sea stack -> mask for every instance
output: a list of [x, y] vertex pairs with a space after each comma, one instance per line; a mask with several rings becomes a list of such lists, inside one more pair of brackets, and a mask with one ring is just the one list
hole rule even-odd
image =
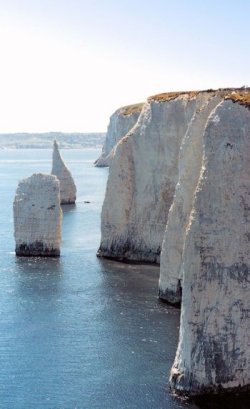
[[13, 206], [14, 216], [14, 234], [16, 245], [16, 256], [60, 256], [60, 251], [61, 233], [62, 213], [60, 205], [60, 184], [58, 179], [53, 175], [35, 174], [19, 182], [16, 193]]
[[51, 174], [56, 176], [60, 182], [60, 196], [61, 204], [74, 204], [76, 200], [76, 186], [69, 170], [65, 164], [60, 154], [58, 145], [55, 139], [53, 149], [53, 161]]
[[108, 127], [104, 145], [103, 147], [101, 156], [95, 161], [95, 166], [100, 167], [105, 167], [109, 166], [112, 156], [112, 150], [121, 138], [125, 136], [128, 132], [136, 123], [138, 119], [142, 109], [144, 103], [139, 103], [120, 108], [111, 115], [110, 120]]
[[250, 99], [244, 104], [244, 94], [237, 99], [237, 94], [233, 93], [232, 100], [227, 99], [219, 103], [208, 119], [203, 138], [203, 152], [200, 176], [194, 195], [193, 207], [186, 230], [186, 234], [183, 252], [183, 294], [179, 345], [170, 380], [171, 385], [177, 392], [194, 395], [212, 392], [219, 392], [235, 390], [250, 390], [250, 353], [249, 342], [250, 320], [250, 274], [249, 270], [250, 262], [249, 244], [250, 232]]

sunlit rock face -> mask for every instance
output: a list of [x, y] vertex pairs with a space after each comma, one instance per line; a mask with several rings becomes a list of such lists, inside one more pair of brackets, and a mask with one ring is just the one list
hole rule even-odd
[[116, 145], [110, 169], [105, 198], [102, 211], [101, 243], [98, 255], [118, 259], [154, 262], [159, 262], [162, 241], [167, 221], [168, 212], [172, 202], [176, 184], [178, 179], [178, 161], [180, 145], [196, 109], [196, 96], [192, 97], [184, 93], [173, 100], [162, 101], [151, 97], [144, 106], [142, 112], [136, 124], [130, 132]]
[[249, 90], [226, 90], [162, 94], [147, 101], [135, 126], [115, 147], [102, 212], [102, 236], [98, 255], [115, 259], [158, 262], [162, 245], [161, 262], [160, 297], [174, 304], [180, 303], [182, 290], [182, 309], [179, 344], [170, 379], [171, 387], [177, 392], [185, 394], [199, 394], [250, 388], [250, 350], [249, 346], [250, 292], [249, 288], [250, 186], [250, 95]]
[[61, 229], [62, 217], [60, 203], [60, 186], [59, 181], [54, 175], [35, 174], [30, 177], [21, 181], [18, 186], [14, 200], [13, 208], [14, 214], [14, 234], [16, 245], [16, 256], [60, 256]]
[[203, 151], [203, 137], [206, 124], [210, 114], [221, 101], [222, 97], [220, 95], [204, 92], [197, 95], [196, 105], [196, 109], [181, 144], [179, 155], [178, 183], [177, 183], [172, 205], [169, 212], [166, 230], [163, 238], [160, 267], [159, 294], [160, 298], [173, 304], [180, 304], [181, 300], [181, 292], [183, 275], [182, 260], [182, 255], [186, 232], [189, 221], [194, 199], [195, 190], [197, 186], [201, 171]]
[[186, 230], [186, 235], [183, 253], [183, 295], [179, 344], [170, 379], [171, 386], [179, 393], [198, 394], [208, 392], [219, 392], [223, 390], [250, 388], [250, 346], [249, 342], [250, 322], [250, 296], [249, 275], [250, 254], [249, 250], [250, 228], [250, 111], [246, 106], [242, 106], [229, 100], [225, 100], [219, 104], [209, 117], [203, 139], [203, 151], [201, 169], [197, 187], [194, 192], [193, 207]]
[[101, 156], [96, 160], [95, 165], [98, 167], [105, 167], [109, 166], [113, 154], [112, 150], [119, 140], [126, 135], [131, 128], [135, 125], [138, 119], [143, 106], [143, 104], [137, 104], [128, 106], [119, 109], [111, 116], [107, 131], [105, 142], [103, 147]]
[[54, 141], [53, 152], [53, 161], [51, 174], [56, 176], [60, 182], [60, 196], [61, 204], [74, 204], [76, 199], [76, 186], [69, 170], [65, 164], [60, 154], [58, 145], [56, 141]]

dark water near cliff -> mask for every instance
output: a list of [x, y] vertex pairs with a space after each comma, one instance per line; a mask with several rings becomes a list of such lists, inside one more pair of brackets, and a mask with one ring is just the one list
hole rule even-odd
[[62, 254], [61, 259], [16, 258], [14, 254], [12, 203], [18, 180], [35, 172], [51, 172], [51, 152], [46, 150], [1, 150], [0, 155], [0, 187], [1, 199], [0, 222], [0, 409], [64, 409], [103, 408], [112, 409], [163, 408], [174, 409], [187, 407], [191, 409], [196, 407], [177, 400], [168, 393], [167, 379], [174, 357], [178, 339], [179, 311], [157, 302], [158, 268], [150, 266], [134, 266], [97, 259], [95, 255], [100, 241], [100, 212], [104, 194], [108, 169], [96, 169], [92, 164], [99, 154], [97, 150], [70, 150], [62, 152], [74, 176], [78, 190], [78, 203], [64, 208]]

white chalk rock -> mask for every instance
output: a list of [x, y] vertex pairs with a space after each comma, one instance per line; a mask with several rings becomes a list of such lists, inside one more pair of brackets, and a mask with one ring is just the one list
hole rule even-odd
[[61, 204], [74, 204], [76, 199], [76, 186], [69, 170], [65, 164], [60, 154], [58, 145], [56, 141], [54, 141], [53, 152], [53, 161], [51, 174], [55, 175], [59, 179], [60, 183], [60, 192]]
[[179, 155], [179, 177], [174, 196], [173, 203], [169, 211], [167, 225], [163, 240], [160, 262], [159, 296], [160, 298], [173, 304], [180, 304], [181, 300], [181, 292], [183, 275], [182, 260], [182, 255], [186, 232], [193, 204], [195, 190], [197, 186], [201, 170], [203, 151], [203, 137], [205, 128], [208, 118], [212, 111], [220, 102], [223, 98], [218, 94], [214, 95], [210, 93], [203, 92], [198, 95], [197, 100], [196, 109], [185, 136], [182, 142]]
[[60, 206], [60, 189], [59, 180], [54, 175], [35, 174], [30, 177], [19, 182], [15, 197], [13, 206], [14, 216], [14, 234], [16, 245], [16, 255], [21, 256], [60, 256], [60, 250], [62, 214]]
[[250, 297], [249, 274], [250, 256], [249, 248], [250, 228], [250, 109], [226, 99], [219, 105], [210, 117], [204, 135], [203, 157], [200, 178], [195, 194], [193, 209], [190, 216], [183, 254], [183, 268], [184, 272], [182, 308], [179, 344], [170, 379], [171, 385], [178, 393], [197, 394], [213, 391], [250, 388]]
[[136, 123], [142, 110], [143, 104], [136, 104], [120, 108], [110, 117], [110, 121], [108, 127], [104, 145], [103, 147], [101, 156], [95, 161], [95, 166], [100, 167], [106, 167], [110, 165], [110, 161], [112, 157], [111, 151], [121, 138], [125, 136], [128, 132]]
[[176, 184], [178, 179], [178, 158], [180, 146], [196, 108], [196, 98], [183, 94], [172, 100], [163, 101], [152, 98], [144, 105], [142, 112], [135, 126], [116, 146], [110, 169], [105, 198], [102, 211], [101, 243], [98, 255], [111, 258], [154, 262], [159, 262], [162, 241], [167, 221], [168, 212], [172, 202]]

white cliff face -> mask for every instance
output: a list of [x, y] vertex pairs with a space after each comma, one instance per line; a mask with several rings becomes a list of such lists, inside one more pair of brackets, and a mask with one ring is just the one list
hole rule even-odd
[[76, 186], [69, 170], [62, 159], [60, 154], [58, 145], [56, 141], [54, 141], [53, 154], [53, 161], [51, 174], [56, 176], [60, 182], [60, 192], [61, 204], [74, 204], [76, 199]]
[[184, 94], [172, 100], [161, 102], [151, 99], [146, 103], [136, 125], [116, 146], [111, 164], [105, 199], [102, 211], [102, 234], [99, 255], [112, 258], [154, 262], [159, 262], [162, 241], [167, 221], [168, 212], [172, 202], [176, 184], [178, 179], [178, 160], [180, 145], [196, 109], [196, 96], [191, 98]]
[[249, 281], [250, 193], [250, 106], [249, 90], [220, 90], [162, 95], [148, 100], [135, 126], [115, 147], [107, 187], [102, 213], [102, 237], [98, 255], [119, 259], [158, 262], [162, 243], [160, 287], [160, 297], [172, 303], [180, 303], [182, 286], [183, 296], [179, 345], [170, 379], [171, 387], [180, 393], [197, 394], [250, 387], [250, 345], [249, 341], [250, 297]]
[[250, 321], [250, 297], [249, 274], [250, 256], [249, 249], [250, 227], [250, 109], [228, 100], [219, 104], [209, 118], [204, 134], [202, 166], [198, 185], [194, 195], [194, 202], [186, 232], [183, 255], [183, 295], [179, 345], [171, 374], [170, 383], [175, 390], [183, 393], [196, 394], [223, 389], [228, 390], [235, 388], [250, 388], [250, 345], [249, 341]]
[[137, 104], [118, 109], [110, 118], [110, 120], [107, 131], [105, 142], [103, 147], [101, 156], [97, 160], [94, 164], [98, 167], [105, 167], [109, 166], [111, 161], [112, 155], [111, 151], [121, 138], [125, 136], [129, 131], [136, 123], [138, 119], [143, 106], [143, 104]]
[[180, 304], [181, 300], [181, 292], [183, 275], [182, 260], [182, 255], [187, 226], [189, 222], [190, 215], [193, 205], [194, 195], [199, 179], [202, 163], [204, 130], [209, 116], [214, 108], [219, 104], [222, 99], [221, 95], [214, 95], [210, 93], [200, 93], [197, 98], [196, 109], [188, 127], [186, 134], [183, 139], [180, 149], [179, 158], [179, 168], [178, 170], [179, 176], [172, 205], [169, 212], [166, 230], [163, 238], [160, 267], [159, 294], [160, 298], [174, 304]]
[[15, 197], [13, 206], [14, 216], [14, 233], [16, 245], [16, 255], [21, 256], [59, 256], [60, 252], [61, 230], [62, 214], [60, 206], [60, 189], [59, 180], [54, 175], [35, 174], [30, 177], [21, 181], [18, 186]]

